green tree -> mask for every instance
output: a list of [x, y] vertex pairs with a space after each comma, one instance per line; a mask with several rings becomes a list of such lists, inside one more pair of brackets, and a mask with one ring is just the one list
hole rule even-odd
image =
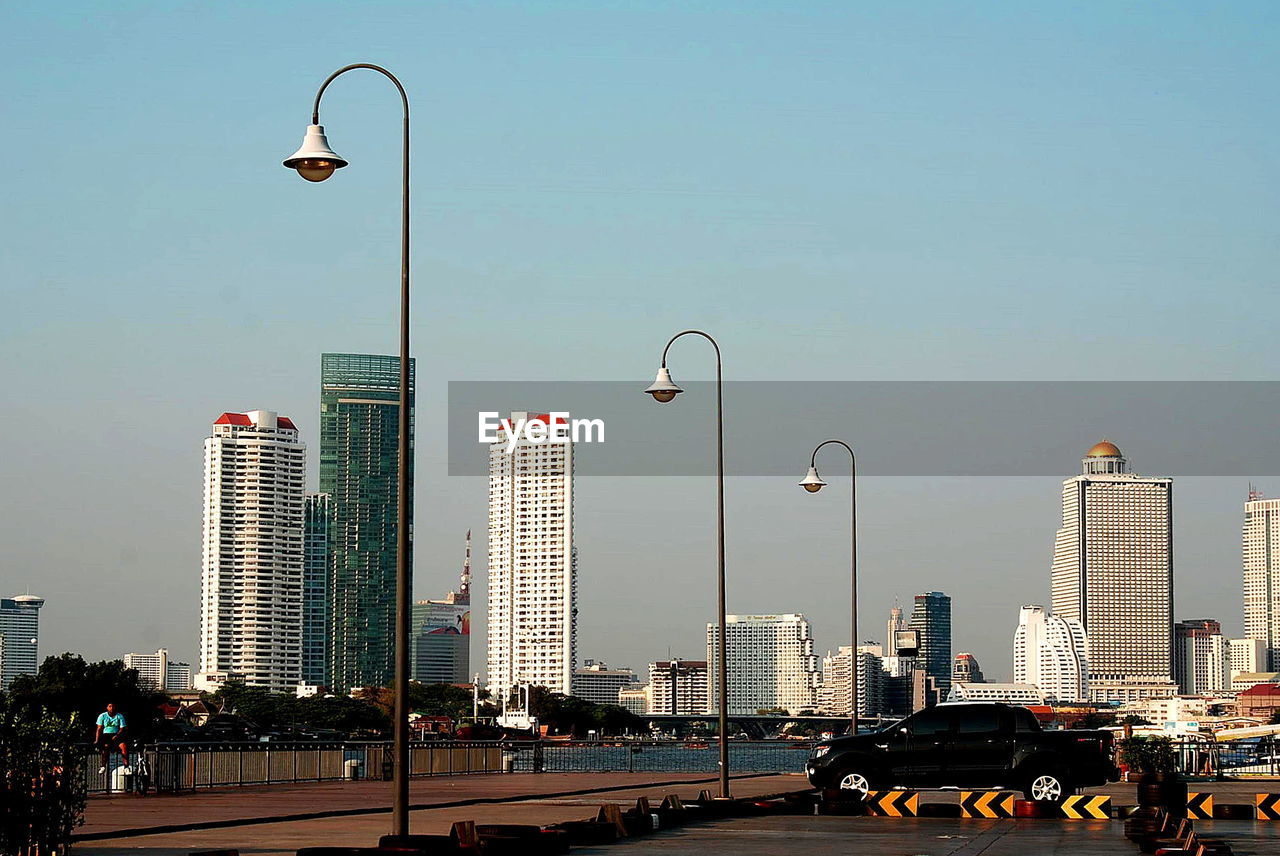
[[56, 714], [28, 700], [16, 703], [13, 697], [0, 692], [0, 794], [0, 853], [48, 853], [63, 852], [75, 827], [82, 823], [85, 800], [83, 766], [85, 757], [78, 744], [82, 742], [84, 728], [77, 714]]
[[[411, 682], [409, 696], [410, 710], [427, 716], [449, 716], [456, 722], [471, 719], [473, 714], [473, 690], [455, 685], [442, 683], [426, 684]], [[480, 712], [481, 717], [494, 715], [498, 712], [488, 701], [490, 695], [487, 690], [481, 689], [480, 694], [481, 701]]]
[[16, 707], [42, 708], [69, 721], [73, 716], [84, 731], [81, 740], [92, 740], [94, 723], [109, 701], [125, 716], [129, 740], [136, 742], [145, 742], [151, 739], [162, 716], [159, 707], [167, 698], [165, 694], [141, 685], [137, 670], [125, 668], [120, 660], [87, 663], [80, 655], [66, 653], [45, 658], [35, 675], [22, 675], [13, 681], [10, 690], [10, 703]]
[[590, 729], [602, 733], [620, 734], [626, 731], [638, 731], [642, 726], [640, 719], [622, 707], [615, 705], [597, 705], [580, 698], [553, 693], [544, 687], [534, 686], [529, 689], [529, 713], [538, 719], [539, 724], [548, 726], [550, 733], [583, 737]]

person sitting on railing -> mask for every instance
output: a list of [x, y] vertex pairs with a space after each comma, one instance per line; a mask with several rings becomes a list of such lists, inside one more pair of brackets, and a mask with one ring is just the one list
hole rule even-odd
[[101, 760], [100, 774], [107, 772], [112, 750], [118, 748], [121, 755], [124, 774], [128, 775], [132, 772], [129, 766], [129, 757], [125, 732], [125, 719], [122, 713], [116, 713], [114, 703], [108, 702], [106, 709], [97, 719], [96, 726], [95, 743], [99, 749]]

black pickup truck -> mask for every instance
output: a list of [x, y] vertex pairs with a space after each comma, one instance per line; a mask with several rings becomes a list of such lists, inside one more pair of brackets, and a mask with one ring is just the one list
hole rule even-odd
[[1077, 788], [1105, 784], [1118, 779], [1118, 772], [1112, 761], [1111, 732], [1091, 730], [1045, 731], [1027, 708], [995, 703], [949, 703], [920, 711], [889, 727], [875, 732], [837, 738], [816, 745], [807, 761], [806, 772], [814, 787], [865, 791], [902, 786], [933, 788], [949, 786], [983, 788], [1001, 787], [1025, 791], [1027, 799], [1058, 801], [1074, 793]]

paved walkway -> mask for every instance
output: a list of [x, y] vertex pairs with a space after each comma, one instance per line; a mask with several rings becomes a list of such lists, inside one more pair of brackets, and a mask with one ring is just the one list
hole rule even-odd
[[[902, 856], [906, 854], [941, 856], [1140, 856], [1138, 847], [1123, 837], [1123, 824], [1116, 821], [977, 820], [847, 817], [773, 816], [699, 824], [602, 849], [585, 849], [574, 853], [616, 856], [715, 856], [779, 856], [786, 853], [801, 856]], [[1228, 840], [1236, 856], [1260, 856], [1280, 853], [1280, 823], [1267, 824], [1242, 821], [1196, 821], [1196, 828], [1203, 836]]]
[[[91, 801], [86, 824], [77, 834], [91, 838], [75, 845], [75, 854], [141, 853], [150, 856], [185, 856], [190, 850], [237, 848], [244, 854], [284, 856], [307, 844], [367, 846], [389, 830], [390, 784], [367, 782], [210, 791], [193, 795], [137, 798], [121, 797]], [[615, 774], [504, 774], [443, 777], [413, 780], [411, 829], [425, 833], [447, 833], [454, 821], [546, 824], [588, 817], [602, 802], [633, 803], [641, 795], [659, 799], [670, 792], [691, 799], [704, 787], [716, 792], [716, 780], [700, 775], [623, 773]], [[800, 774], [734, 778], [733, 796], [769, 795], [807, 789], [807, 782]], [[146, 834], [126, 831], [199, 824], [204, 828]], [[342, 812], [336, 816], [318, 817], [314, 815]], [[290, 816], [292, 820], [268, 820]]]

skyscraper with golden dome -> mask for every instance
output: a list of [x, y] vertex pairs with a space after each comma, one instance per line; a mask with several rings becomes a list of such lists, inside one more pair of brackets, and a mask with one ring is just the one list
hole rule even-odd
[[1176, 695], [1172, 656], [1173, 598], [1172, 478], [1142, 476], [1129, 471], [1127, 461], [1115, 444], [1105, 440], [1093, 445], [1082, 461], [1082, 474], [1063, 482], [1061, 528], [1057, 531], [1051, 577], [1053, 614], [1080, 622], [1089, 640], [1089, 696], [1094, 702], [1123, 702]]

